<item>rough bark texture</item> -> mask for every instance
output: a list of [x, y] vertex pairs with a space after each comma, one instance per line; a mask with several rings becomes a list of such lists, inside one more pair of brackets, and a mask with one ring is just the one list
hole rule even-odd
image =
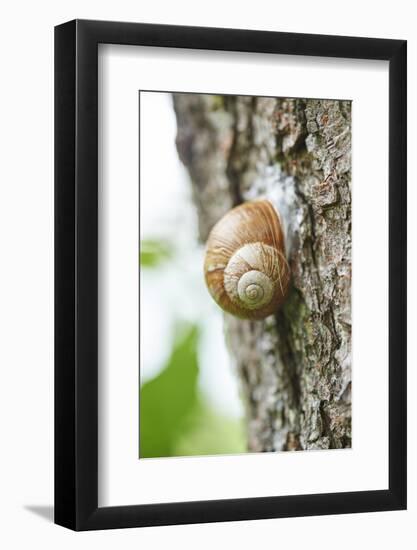
[[178, 125], [177, 150], [190, 175], [199, 216], [200, 239], [204, 242], [215, 222], [233, 206], [256, 197], [267, 197], [285, 212], [293, 286], [282, 310], [263, 321], [243, 321], [225, 314], [225, 327], [229, 347], [235, 360], [247, 406], [249, 451], [270, 451], [351, 447], [351, 132], [351, 103], [346, 101], [263, 98], [188, 94], [174, 94], [174, 105]]

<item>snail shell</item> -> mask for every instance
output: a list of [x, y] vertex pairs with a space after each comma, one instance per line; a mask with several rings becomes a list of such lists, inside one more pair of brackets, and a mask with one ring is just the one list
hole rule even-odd
[[285, 299], [289, 287], [290, 269], [285, 254], [284, 236], [279, 215], [271, 203], [265, 199], [245, 203], [230, 210], [213, 228], [208, 238], [204, 268], [206, 284], [213, 298], [222, 309], [238, 317], [249, 319], [262, 319], [276, 312]]

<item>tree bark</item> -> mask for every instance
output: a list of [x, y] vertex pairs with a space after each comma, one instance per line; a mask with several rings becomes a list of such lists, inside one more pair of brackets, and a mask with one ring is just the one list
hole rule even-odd
[[349, 101], [296, 99], [188, 94], [173, 94], [177, 124], [177, 147], [179, 155], [189, 172], [198, 213], [200, 238], [204, 243], [213, 224], [233, 206], [258, 197], [268, 197], [285, 214], [292, 287], [285, 305], [277, 314], [262, 321], [244, 321], [225, 314], [225, 326], [228, 345], [235, 360], [246, 404], [247, 416], [248, 451], [263, 451], [344, 448], [351, 446], [351, 105]]

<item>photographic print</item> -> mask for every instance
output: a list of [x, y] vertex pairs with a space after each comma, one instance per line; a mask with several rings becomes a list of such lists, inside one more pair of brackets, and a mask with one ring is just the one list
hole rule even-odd
[[140, 280], [139, 459], [270, 452], [346, 449], [351, 447], [351, 288], [352, 274], [351, 251], [351, 101], [344, 99], [321, 99], [139, 91], [140, 177]]
[[73, 20], [55, 28], [55, 522], [76, 531], [396, 510], [407, 507], [406, 274], [406, 96], [407, 42], [399, 40], [98, 21]]

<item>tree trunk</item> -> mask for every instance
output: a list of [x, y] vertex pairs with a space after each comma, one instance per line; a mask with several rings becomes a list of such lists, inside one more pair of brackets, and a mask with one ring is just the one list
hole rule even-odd
[[174, 106], [177, 119], [177, 147], [179, 155], [189, 172], [193, 186], [194, 199], [198, 210], [200, 238], [204, 243], [212, 226], [233, 206], [258, 197], [267, 197], [285, 214], [292, 287], [285, 305], [277, 314], [262, 321], [244, 321], [225, 314], [225, 324], [228, 346], [235, 360], [247, 407], [248, 449], [252, 451], [271, 451], [340, 448], [351, 447], [351, 119], [350, 101], [289, 99], [191, 94], [173, 94]]

